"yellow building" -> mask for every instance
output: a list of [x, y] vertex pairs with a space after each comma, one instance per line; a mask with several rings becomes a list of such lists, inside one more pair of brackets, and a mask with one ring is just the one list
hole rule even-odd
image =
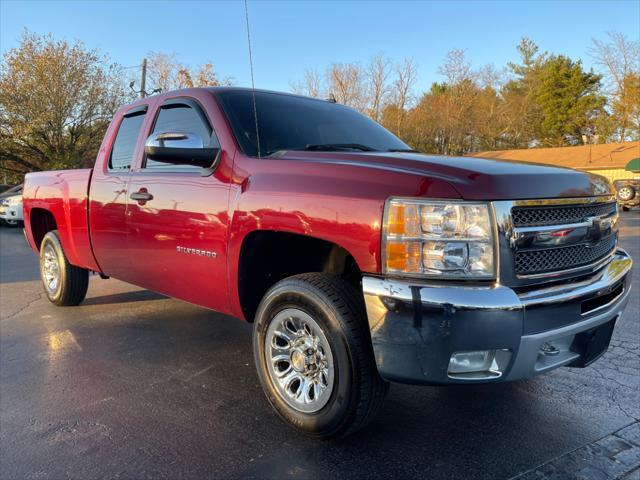
[[604, 176], [611, 180], [634, 178], [640, 178], [640, 172], [633, 172], [625, 170], [625, 166], [633, 159], [640, 157], [640, 142], [627, 142], [567, 147], [524, 149], [476, 152], [468, 155], [476, 157], [515, 160], [528, 162], [543, 163], [583, 170]]

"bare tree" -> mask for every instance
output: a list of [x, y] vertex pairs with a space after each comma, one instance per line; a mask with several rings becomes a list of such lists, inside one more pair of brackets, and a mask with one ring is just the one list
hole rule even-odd
[[210, 86], [231, 85], [233, 82], [230, 77], [226, 77], [220, 80], [214, 68], [213, 62], [209, 61], [195, 68], [179, 63], [175, 53], [170, 54], [155, 52], [151, 52], [148, 56], [148, 84], [154, 89], [159, 89], [163, 91], [186, 88]]
[[593, 39], [593, 45], [589, 52], [592, 57], [604, 70], [605, 76], [608, 80], [607, 91], [610, 98], [610, 107], [612, 111], [612, 119], [615, 123], [615, 128], [621, 141], [631, 138], [630, 133], [634, 133], [638, 136], [640, 109], [640, 98], [638, 98], [638, 86], [640, 82], [640, 42], [631, 40], [618, 32], [608, 32], [609, 41]]
[[361, 111], [365, 110], [365, 106], [366, 98], [364, 90], [364, 76], [362, 68], [357, 63], [335, 63], [330, 66], [327, 76], [328, 76], [329, 90], [337, 102], [354, 108]]
[[175, 53], [170, 54], [158, 52], [150, 52], [147, 57], [148, 59], [148, 66], [147, 73], [148, 77], [147, 84], [152, 87], [147, 90], [158, 89], [164, 92], [174, 89], [176, 84], [176, 66], [177, 62]]
[[388, 82], [392, 68], [392, 64], [391, 60], [382, 54], [378, 54], [372, 58], [368, 66], [367, 73], [369, 104], [369, 116], [378, 122], [381, 120], [382, 110], [390, 89]]
[[472, 79], [474, 75], [473, 75], [470, 63], [466, 59], [464, 50], [460, 49], [454, 49], [449, 51], [446, 55], [444, 63], [438, 68], [438, 72], [445, 77], [447, 83], [451, 85], [458, 83], [462, 81]]
[[291, 92], [301, 95], [305, 95], [318, 98], [323, 97], [325, 89], [324, 84], [324, 80], [317, 70], [313, 69], [306, 69], [304, 73], [304, 78], [303, 82], [294, 82], [290, 83]]
[[190, 88], [194, 88], [194, 83], [189, 68], [182, 65], [178, 65], [175, 77], [175, 89]]
[[196, 78], [194, 85], [199, 87], [212, 86], [228, 86], [233, 83], [233, 79], [230, 77], [219, 78], [214, 68], [214, 64], [210, 61], [200, 65], [196, 71], [191, 74]]
[[412, 59], [406, 58], [403, 62], [395, 67], [396, 78], [393, 84], [394, 90], [394, 105], [397, 110], [396, 134], [400, 135], [401, 130], [406, 110], [413, 101], [413, 91], [417, 78], [417, 68]]

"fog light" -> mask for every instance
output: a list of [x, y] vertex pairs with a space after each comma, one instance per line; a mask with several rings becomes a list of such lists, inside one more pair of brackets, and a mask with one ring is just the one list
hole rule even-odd
[[451, 374], [456, 374], [480, 372], [485, 372], [490, 370], [495, 357], [496, 351], [494, 350], [487, 350], [483, 351], [475, 351], [459, 352], [455, 353], [451, 356], [448, 371]]

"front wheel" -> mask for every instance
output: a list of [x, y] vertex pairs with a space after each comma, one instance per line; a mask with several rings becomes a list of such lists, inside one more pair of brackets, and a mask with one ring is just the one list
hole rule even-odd
[[290, 277], [279, 282], [264, 296], [257, 313], [254, 328], [254, 354], [260, 380], [268, 400], [284, 421], [295, 428], [316, 437], [337, 437], [350, 434], [366, 425], [375, 415], [380, 408], [388, 390], [388, 384], [379, 376], [375, 363], [362, 299], [351, 285], [338, 277], [319, 273], [311, 273]]
[[59, 306], [70, 306], [77, 305], [83, 301], [86, 295], [88, 287], [88, 271], [70, 264], [67, 259], [59, 239], [57, 231], [50, 231], [43, 238], [40, 250], [40, 269], [41, 277], [47, 297], [53, 303]]

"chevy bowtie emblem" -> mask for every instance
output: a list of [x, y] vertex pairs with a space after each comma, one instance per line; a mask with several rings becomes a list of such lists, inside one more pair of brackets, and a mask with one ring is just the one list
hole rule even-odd
[[598, 243], [602, 237], [603, 229], [610, 227], [610, 220], [607, 226], [604, 221], [597, 217], [591, 217], [586, 220], [591, 222], [591, 226], [589, 226], [587, 231], [586, 239], [592, 244]]
[[584, 218], [573, 224], [554, 227], [537, 226], [531, 227], [514, 228], [510, 238], [511, 246], [517, 249], [527, 249], [539, 247], [559, 247], [582, 244], [589, 248], [600, 244], [601, 240], [611, 234], [615, 225], [615, 217], [610, 216], [605, 218], [594, 216]]
[[550, 234], [551, 237], [565, 237], [575, 230], [573, 229], [565, 229], [567, 230], [562, 230], [554, 231], [551, 233]]
[[178, 253], [183, 253], [195, 255], [210, 258], [216, 258], [217, 256], [216, 252], [205, 250], [186, 247], [178, 246], [177, 245], [176, 249]]

